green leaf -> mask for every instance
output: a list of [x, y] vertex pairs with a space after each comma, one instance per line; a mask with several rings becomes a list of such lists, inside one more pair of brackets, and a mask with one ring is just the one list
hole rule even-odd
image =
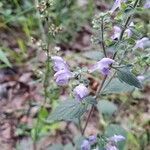
[[142, 88], [142, 86], [140, 82], [136, 77], [135, 75], [131, 73], [129, 69], [125, 68], [119, 68], [121, 69], [117, 69], [117, 75], [120, 80], [123, 81], [128, 84], [132, 86], [134, 86], [138, 88]]
[[117, 106], [113, 103], [107, 100], [100, 100], [98, 103], [97, 107], [100, 112], [107, 115], [112, 115], [116, 110], [117, 112]]
[[[113, 94], [111, 93], [116, 94], [125, 93], [130, 92], [134, 90], [134, 88], [135, 87], [131, 86], [130, 85], [120, 81], [118, 78], [113, 78], [115, 79], [112, 79], [108, 85], [108, 86], [105, 87], [107, 88], [102, 89], [102, 94]], [[106, 83], [104, 86], [104, 88], [107, 83], [107, 80]]]
[[5, 63], [8, 67], [11, 67], [11, 65], [7, 57], [6, 58], [6, 54], [0, 49], [0, 60]]
[[123, 150], [125, 145], [127, 138], [127, 131], [119, 125], [117, 124], [111, 124], [106, 128], [105, 132], [105, 136], [108, 137], [114, 136], [116, 134], [117, 135], [121, 135], [125, 137], [126, 139], [126, 140], [122, 141], [117, 143], [118, 148], [121, 150]]
[[103, 58], [104, 56], [102, 52], [98, 51], [90, 51], [82, 53], [83, 56], [90, 59], [95, 60], [99, 60]]
[[50, 122], [65, 120], [69, 121], [72, 120], [76, 119], [81, 117], [86, 110], [87, 110], [88, 104], [87, 102], [79, 102], [75, 100], [67, 100], [65, 101], [60, 103], [48, 118], [47, 121]]

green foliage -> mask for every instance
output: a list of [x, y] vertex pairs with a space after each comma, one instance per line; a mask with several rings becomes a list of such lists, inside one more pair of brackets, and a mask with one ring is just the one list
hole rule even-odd
[[129, 69], [123, 68], [119, 69], [117, 69], [117, 75], [120, 80], [123, 81], [128, 84], [132, 86], [134, 86], [138, 88], [142, 88], [142, 86], [140, 82], [133, 73], [131, 73]]
[[97, 105], [97, 107], [99, 111], [100, 112], [105, 115], [109, 115], [110, 117], [116, 110], [117, 112], [117, 106], [113, 103], [107, 100], [100, 100]]
[[3, 52], [0, 48], [0, 61], [1, 61], [7, 65], [9, 67], [11, 67], [11, 64], [8, 59], [5, 52]]
[[106, 81], [106, 84], [103, 86], [106, 87], [102, 89], [102, 94], [117, 94], [130, 92], [134, 90], [134, 88], [135, 87], [131, 86], [130, 85], [120, 81], [118, 78], [113, 78], [109, 83], [107, 86], [108, 81], [107, 83]]
[[[41, 19], [47, 23], [49, 27], [49, 31], [50, 35], [49, 38], [55, 43], [66, 43], [71, 41], [76, 38], [75, 37], [77, 33], [86, 22], [91, 15], [93, 6], [91, 5], [90, 7], [90, 11], [88, 11], [88, 6], [84, 8], [80, 6], [79, 5], [77, 1], [71, 0], [64, 1], [60, 0], [56, 0], [52, 2], [50, 1], [49, 0], [45, 6], [45, 10], [41, 11], [42, 18]], [[88, 4], [91, 4], [91, 0], [88, 0]], [[40, 7], [40, 4], [39, 5]]]
[[69, 121], [70, 120], [78, 119], [82, 116], [84, 112], [86, 112], [88, 105], [89, 104], [85, 101], [83, 102], [79, 102], [75, 100], [67, 100], [63, 102], [60, 102], [60, 103], [48, 118], [47, 121], [50, 122], [65, 120]]

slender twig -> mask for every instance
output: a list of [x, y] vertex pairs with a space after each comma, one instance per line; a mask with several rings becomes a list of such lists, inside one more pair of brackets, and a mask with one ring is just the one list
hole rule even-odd
[[102, 16], [101, 23], [101, 41], [103, 52], [105, 57], [107, 57], [105, 46], [104, 37], [104, 23], [103, 18]]
[[[107, 76], [103, 76], [105, 77], [103, 78], [102, 82], [97, 89], [95, 97], [96, 101], [97, 99], [100, 94], [102, 88], [106, 80]], [[84, 135], [84, 133], [88, 124], [90, 118], [95, 106], [93, 104], [92, 106], [89, 113], [84, 127], [82, 131], [82, 135]]]
[[[38, 24], [41, 32], [42, 40], [45, 44], [46, 42], [46, 55], [47, 53], [46, 68], [45, 75], [43, 84], [44, 90], [44, 100], [39, 109], [39, 113], [42, 109], [43, 110], [44, 107], [47, 101], [47, 96], [48, 92], [47, 88], [49, 83], [48, 81], [50, 69], [50, 60], [49, 47], [49, 43], [47, 39], [45, 31], [39, 16], [40, 16], [39, 10], [37, 10], [37, 13], [36, 11], [38, 18]], [[35, 139], [36, 137], [37, 139], [38, 131], [38, 125], [39, 127], [40, 119], [41, 119], [39, 114], [38, 113], [37, 121], [35, 129]], [[37, 149], [36, 145], [36, 138], [34, 142], [33, 145], [33, 149], [35, 150]], [[36, 0], [35, 3], [36, 3], [35, 6], [38, 6], [39, 3], [38, 0]]]

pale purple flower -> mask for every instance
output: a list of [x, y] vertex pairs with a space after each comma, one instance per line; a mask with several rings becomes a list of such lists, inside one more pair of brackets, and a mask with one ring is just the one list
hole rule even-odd
[[54, 64], [54, 67], [53, 67], [55, 71], [65, 70], [69, 68], [68, 63], [67, 65], [66, 61], [64, 61], [61, 57], [57, 56], [52, 56], [51, 58]]
[[90, 144], [88, 140], [84, 140], [81, 146], [81, 150], [91, 150], [91, 148]]
[[140, 76], [137, 76], [137, 78], [140, 82], [144, 80], [146, 78], [142, 75], [138, 75]]
[[108, 139], [108, 143], [107, 143], [105, 148], [107, 149], [105, 150], [119, 150], [116, 145], [118, 141], [119, 142], [125, 140], [125, 137], [121, 135], [115, 135], [109, 138]]
[[144, 8], [150, 8], [150, 0], [146, 0], [146, 3], [144, 4]]
[[128, 0], [115, 0], [115, 1], [110, 11], [111, 15], [117, 8], [121, 8], [121, 4], [122, 2], [126, 2]]
[[57, 84], [62, 86], [63, 85], [67, 85], [69, 81], [69, 79], [73, 77], [73, 73], [68, 70], [61, 70], [57, 72], [54, 74], [54, 77]]
[[139, 48], [144, 49], [145, 44], [149, 42], [150, 42], [149, 38], [145, 37], [144, 37], [141, 39], [136, 41], [136, 43], [134, 47], [135, 48]]
[[[111, 39], [116, 40], [114, 39], [119, 39], [121, 32], [121, 28], [117, 26], [114, 26], [113, 29], [113, 36], [112, 34]], [[130, 28], [131, 27], [135, 26], [134, 25], [134, 24], [135, 23], [131, 22], [128, 29], [125, 30], [125, 33], [127, 33], [127, 36], [130, 37], [132, 36], [132, 32]]]
[[121, 31], [121, 28], [117, 26], [114, 26], [113, 29], [113, 36], [112, 34], [111, 39], [116, 40], [114, 39], [119, 39]]
[[89, 95], [89, 91], [87, 87], [86, 88], [84, 84], [79, 84], [81, 85], [76, 86], [74, 90], [73, 91], [75, 98], [80, 101], [84, 98]]
[[125, 140], [125, 137], [121, 135], [115, 135], [111, 137], [110, 136], [109, 141], [117, 143], [118, 142]]
[[90, 73], [96, 71], [97, 70], [103, 74], [104, 75], [108, 75], [110, 72], [110, 65], [114, 63], [115, 61], [109, 58], [104, 58], [99, 61], [89, 69], [89, 71]]
[[88, 140], [91, 145], [95, 144], [97, 140], [97, 136], [93, 135], [92, 135], [88, 137]]

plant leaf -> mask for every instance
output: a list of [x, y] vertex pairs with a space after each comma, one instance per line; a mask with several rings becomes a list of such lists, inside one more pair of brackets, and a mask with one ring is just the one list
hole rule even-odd
[[[102, 94], [113, 94], [111, 93], [115, 94], [124, 93], [130, 92], [134, 90], [134, 88], [135, 87], [131, 86], [130, 85], [120, 81], [118, 78], [113, 78], [115, 79], [112, 79], [108, 85], [104, 90], [102, 88]], [[106, 83], [107, 85], [107, 80]], [[105, 88], [105, 85], [104, 86]]]
[[100, 100], [97, 105], [98, 110], [102, 113], [108, 115], [112, 115], [116, 110], [117, 112], [117, 106], [113, 103], [107, 100]]
[[8, 67], [11, 67], [11, 65], [7, 57], [6, 58], [6, 54], [0, 49], [0, 60], [5, 63]]
[[132, 86], [134, 86], [138, 88], [142, 88], [142, 86], [140, 82], [133, 73], [131, 73], [129, 69], [123, 68], [119, 69], [117, 69], [117, 73], [118, 77], [121, 81], [123, 81], [128, 84]]
[[48, 118], [47, 120], [49, 123], [49, 121], [51, 122], [64, 120], [68, 120], [68, 121], [72, 120], [76, 120], [76, 119], [81, 117], [86, 110], [87, 110], [88, 104], [89, 103], [85, 102], [82, 103], [75, 100], [67, 100], [65, 101], [60, 103]]

